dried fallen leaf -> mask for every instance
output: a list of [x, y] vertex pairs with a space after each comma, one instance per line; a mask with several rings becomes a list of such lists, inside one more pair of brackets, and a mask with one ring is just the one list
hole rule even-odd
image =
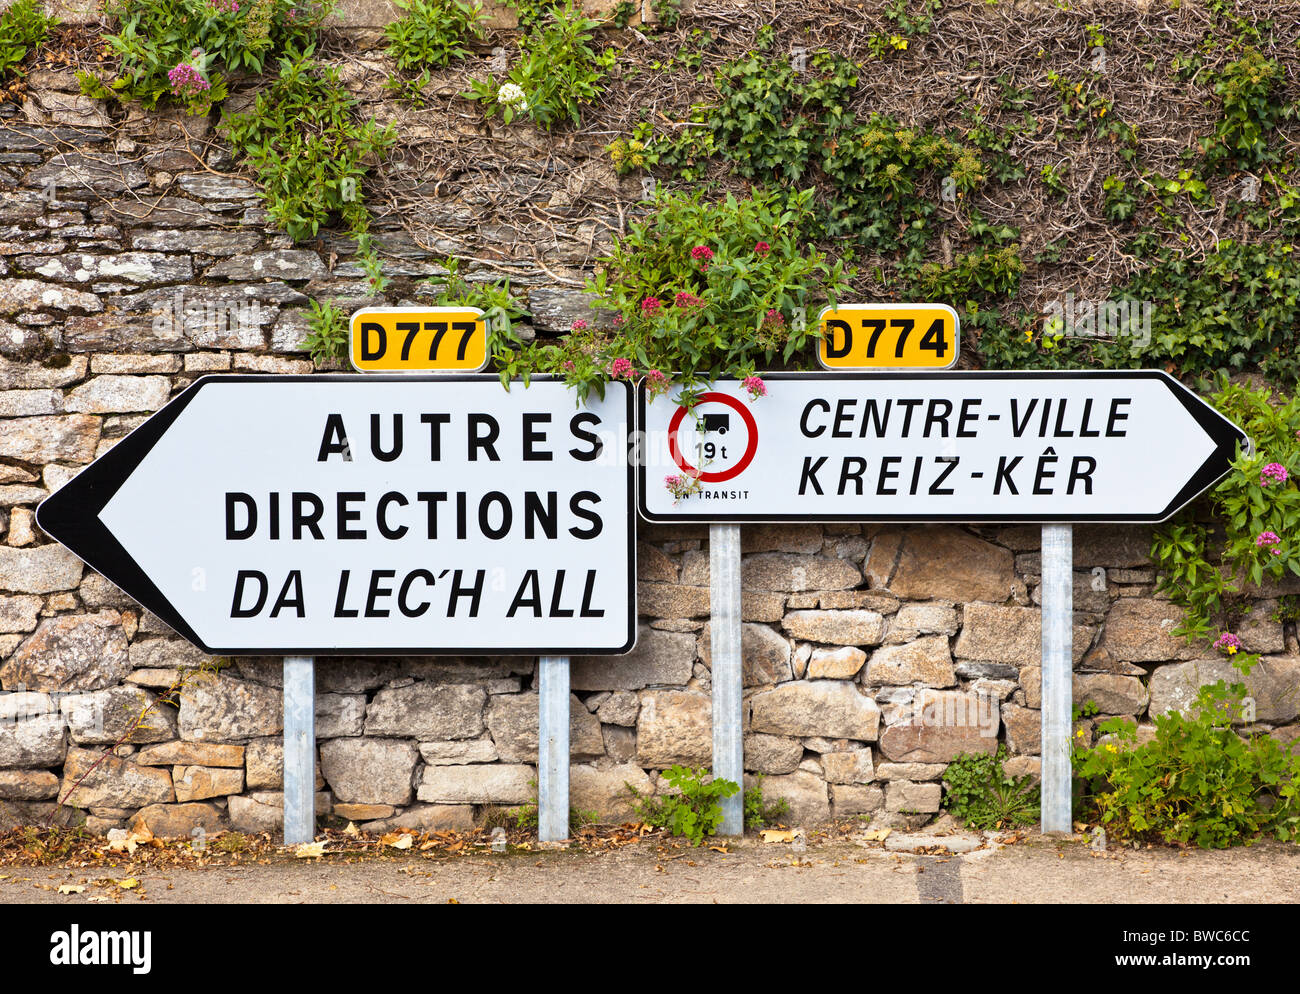
[[316, 858], [323, 855], [326, 843], [322, 842], [316, 842], [299, 844], [296, 848], [294, 853], [297, 858]]
[[137, 888], [139, 885], [139, 881], [134, 878], [126, 878], [121, 880], [116, 881], [118, 888], [125, 890], [131, 890]]
[[77, 885], [62, 885], [57, 888], [59, 894], [63, 895], [74, 894], [79, 894], [85, 891], [86, 887]]
[[386, 835], [382, 841], [396, 850], [406, 850], [411, 848], [414, 841], [413, 836], [406, 834], [402, 834], [394, 838]]
[[862, 833], [861, 838], [865, 841], [884, 841], [892, 833], [892, 829], [888, 828], [872, 830]]
[[781, 830], [771, 829], [769, 830], [762, 830], [760, 834], [764, 843], [787, 843], [793, 841], [797, 834], [791, 830]]
[[361, 833], [354, 823], [349, 822], [344, 832], [344, 834], [352, 838], [358, 837]]

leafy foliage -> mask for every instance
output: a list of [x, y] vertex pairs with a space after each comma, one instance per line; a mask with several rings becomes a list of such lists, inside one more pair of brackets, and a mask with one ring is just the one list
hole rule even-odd
[[1269, 148], [1267, 137], [1283, 121], [1296, 115], [1295, 105], [1278, 99], [1277, 90], [1283, 79], [1283, 70], [1277, 61], [1267, 58], [1254, 48], [1247, 48], [1241, 58], [1228, 64], [1215, 80], [1214, 91], [1223, 100], [1223, 116], [1216, 125], [1214, 135], [1202, 140], [1201, 147], [1208, 165], [1217, 171], [1250, 170], [1277, 163], [1279, 159], [1277, 152]]
[[805, 232], [812, 222], [811, 190], [787, 197], [771, 192], [740, 200], [730, 194], [719, 203], [707, 203], [701, 194], [659, 193], [652, 215], [629, 226], [589, 285], [594, 305], [604, 309], [606, 328], [580, 328], [558, 343], [532, 346], [502, 358], [502, 373], [547, 372], [560, 374], [585, 397], [591, 389], [601, 390], [614, 360], [627, 360], [634, 368], [675, 374], [686, 390], [724, 376], [750, 376], [760, 364], [790, 361], [812, 337], [807, 316], [822, 300], [833, 299], [846, 288], [844, 267], [809, 246]]
[[1129, 348], [1130, 361], [1140, 358], [1145, 363], [1171, 362], [1187, 373], [1240, 370], [1258, 364], [1280, 382], [1296, 382], [1300, 369], [1294, 314], [1300, 297], [1300, 262], [1290, 241], [1248, 245], [1224, 240], [1199, 266], [1175, 250], [1162, 251], [1156, 265], [1136, 278], [1127, 290], [1130, 297], [1154, 301], [1152, 343], [1147, 347]]
[[483, 38], [483, 16], [481, 3], [467, 3], [462, 0], [394, 0], [404, 12], [402, 17], [389, 23], [384, 30], [389, 42], [389, 53], [403, 72], [424, 70], [431, 66], [441, 68], [469, 54], [468, 40]]
[[359, 189], [372, 164], [396, 140], [393, 126], [381, 129], [371, 121], [359, 122], [355, 112], [357, 101], [341, 86], [336, 70], [313, 63], [308, 53], [282, 61], [279, 76], [271, 86], [259, 93], [252, 111], [226, 118], [226, 130], [237, 152], [256, 170], [269, 213], [297, 242], [313, 236], [337, 213], [354, 233], [364, 232], [369, 218]]
[[790, 806], [787, 799], [781, 798], [770, 804], [765, 801], [762, 788], [763, 775], [759, 774], [755, 778], [754, 784], [743, 792], [743, 817], [744, 827], [748, 830], [758, 830], [768, 825], [778, 823], [789, 814]]
[[521, 301], [513, 294], [509, 280], [469, 282], [459, 272], [459, 259], [447, 258], [443, 264], [447, 274], [428, 278], [424, 284], [431, 292], [435, 291], [435, 303], [439, 306], [459, 306], [477, 308], [483, 312], [488, 334], [487, 350], [489, 355], [506, 352], [519, 345], [519, 339], [513, 327], [519, 319], [529, 316]]
[[1011, 777], [1003, 770], [1007, 754], [1005, 746], [999, 745], [996, 754], [963, 754], [948, 766], [944, 774], [945, 793], [942, 806], [966, 826], [980, 830], [1031, 825], [1039, 820], [1039, 789], [1030, 776]]
[[694, 162], [715, 154], [729, 161], [737, 174], [746, 178], [798, 183], [816, 166], [826, 136], [836, 133], [850, 119], [847, 103], [858, 82], [857, 66], [842, 57], [819, 52], [811, 56], [808, 72], [797, 72], [788, 58], [775, 57], [765, 51], [757, 51], [722, 67], [716, 77], [718, 103], [694, 108], [691, 122], [704, 126], [687, 128], [682, 136], [661, 150], [661, 160], [667, 165], [683, 168], [682, 178], [692, 178], [697, 172], [690, 168]]
[[346, 318], [342, 311], [330, 302], [321, 302], [314, 299], [310, 301], [310, 308], [307, 320], [310, 331], [303, 344], [316, 364], [335, 359], [345, 359], [347, 355], [348, 331]]
[[45, 40], [50, 30], [59, 24], [58, 19], [46, 17], [41, 5], [34, 0], [16, 0], [0, 17], [0, 79], [4, 78], [12, 68], [19, 65], [31, 50], [38, 48]]
[[718, 801], [738, 793], [741, 789], [735, 782], [722, 779], [711, 779], [708, 770], [704, 768], [693, 769], [682, 765], [675, 765], [663, 773], [663, 778], [669, 787], [680, 792], [659, 798], [646, 798], [630, 785], [625, 785], [642, 820], [655, 827], [667, 828], [674, 836], [685, 836], [696, 846], [702, 844], [704, 838], [715, 834], [723, 819], [722, 809]]
[[[331, 0], [109, 0], [105, 11], [118, 22], [118, 32], [105, 37], [119, 59], [119, 74], [108, 84], [112, 90], [149, 108], [167, 99], [179, 100], [191, 113], [205, 113], [226, 95], [225, 75], [238, 71], [261, 73], [278, 58], [299, 54], [313, 43], [320, 25], [332, 8]], [[189, 63], [209, 86], [196, 88], [178, 87], [168, 74]], [[82, 88], [93, 88], [95, 81], [85, 77]]]
[[[1242, 426], [1256, 446], [1253, 453], [1237, 452], [1229, 474], [1208, 499], [1222, 533], [1195, 519], [1193, 512], [1185, 512], [1155, 531], [1151, 558], [1162, 569], [1158, 587], [1185, 611], [1178, 633], [1198, 639], [1232, 629], [1244, 583], [1259, 585], [1267, 576], [1278, 580], [1289, 573], [1300, 575], [1300, 547], [1296, 543], [1300, 517], [1300, 493], [1293, 478], [1281, 481], [1263, 468], [1274, 464], [1283, 467], [1288, 477], [1300, 462], [1300, 396], [1275, 399], [1268, 388], [1256, 389], [1222, 380], [1210, 401], [1227, 417]], [[1260, 541], [1269, 534], [1278, 539]]]
[[[539, 825], [539, 807], [535, 803], [519, 807], [514, 811], [515, 827], [521, 830], [537, 832]], [[598, 822], [599, 816], [596, 811], [581, 809], [574, 807], [569, 808], [569, 833], [573, 834], [584, 826]]]
[[928, 130], [905, 127], [893, 118], [874, 113], [859, 121], [849, 106], [859, 82], [860, 67], [842, 56], [825, 51], [814, 52], [802, 72], [787, 58], [776, 56], [760, 44], [759, 49], [723, 66], [716, 75], [717, 102], [695, 105], [683, 135], [654, 145], [656, 159], [686, 180], [700, 178], [710, 157], [725, 160], [737, 176], [793, 190], [816, 180], [821, 191], [816, 236], [851, 238], [882, 253], [902, 250], [904, 265], [915, 267], [923, 257], [928, 235], [926, 225], [946, 187], [954, 201], [966, 195], [986, 177], [976, 151]]
[[[1149, 335], [1132, 327], [1113, 337], [1089, 335], [1052, 341], [1045, 328], [1044, 343], [1056, 350], [1046, 355], [1039, 347], [996, 334], [980, 338], [980, 348], [990, 368], [1164, 367], [1196, 376], [1258, 368], [1276, 383], [1293, 384], [1300, 380], [1300, 332], [1293, 317], [1300, 300], [1300, 263], [1290, 239], [1248, 244], [1224, 240], [1201, 260], [1189, 258], [1181, 249], [1158, 249], [1152, 266], [1140, 272], [1113, 297], [1116, 303], [1150, 308]], [[986, 290], [1012, 287], [1012, 267], [999, 266], [974, 283]], [[938, 292], [943, 288], [931, 282], [927, 289]]]
[[1099, 729], [1108, 740], [1074, 752], [1074, 766], [1085, 810], [1118, 839], [1150, 840], [1215, 848], [1250, 842], [1262, 833], [1294, 841], [1300, 834], [1300, 756], [1264, 733], [1242, 738], [1232, 726], [1243, 722], [1244, 685], [1220, 682], [1200, 688], [1194, 717], [1185, 717], [1175, 710], [1156, 717], [1156, 737], [1143, 745], [1136, 745], [1136, 724], [1119, 717], [1102, 723]]
[[499, 83], [492, 76], [486, 81], [473, 81], [466, 98], [483, 102], [486, 116], [490, 119], [499, 111], [507, 125], [517, 116], [525, 114], [547, 131], [566, 120], [580, 124], [582, 107], [595, 101], [603, 93], [605, 72], [614, 64], [616, 53], [612, 46], [597, 53], [593, 43], [600, 21], [586, 17], [573, 0], [565, 0], [564, 6], [551, 9], [548, 17], [536, 23], [522, 42], [522, 57], [509, 72], [505, 82]]

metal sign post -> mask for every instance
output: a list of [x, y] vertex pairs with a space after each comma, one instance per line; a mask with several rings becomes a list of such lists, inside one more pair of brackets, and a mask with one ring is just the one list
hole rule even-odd
[[315, 680], [313, 657], [285, 657], [283, 664], [283, 729], [284, 741], [283, 776], [284, 841], [286, 845], [296, 845], [313, 841], [315, 834], [315, 755], [316, 750], [314, 716]]
[[711, 617], [711, 680], [713, 773], [716, 778], [730, 780], [741, 786], [741, 792], [720, 801], [724, 818], [718, 830], [721, 835], [743, 835], [743, 724], [742, 627], [741, 538], [739, 525], [713, 524], [709, 530]]
[[538, 822], [539, 840], [543, 842], [558, 842], [569, 837], [569, 814], [570, 660], [566, 657], [543, 656], [539, 661], [539, 741], [538, 776]]
[[1041, 816], [1043, 832], [1069, 832], [1071, 828], [1071, 755], [1073, 582], [1072, 525], [1043, 525], [1042, 530], [1041, 553], [1042, 604], [1041, 609]]

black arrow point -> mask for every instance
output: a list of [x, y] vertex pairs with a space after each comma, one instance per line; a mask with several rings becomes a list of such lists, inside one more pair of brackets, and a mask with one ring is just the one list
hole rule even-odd
[[[101, 512], [210, 378], [199, 380], [38, 506], [36, 517], [41, 530], [55, 539], [190, 641], [203, 647], [202, 641], [139, 565], [99, 518]], [[179, 492], [187, 481], [177, 481]]]

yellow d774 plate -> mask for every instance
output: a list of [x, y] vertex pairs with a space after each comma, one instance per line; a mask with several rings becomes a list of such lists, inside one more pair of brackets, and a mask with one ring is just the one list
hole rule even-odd
[[960, 330], [958, 314], [948, 305], [931, 303], [900, 303], [896, 304], [847, 304], [824, 309], [818, 317], [822, 336], [818, 344], [818, 358], [823, 368], [831, 370], [890, 368], [951, 368], [958, 359]]
[[349, 338], [349, 357], [353, 368], [363, 372], [476, 372], [486, 368], [488, 359], [486, 322], [481, 311], [475, 308], [439, 307], [377, 307], [358, 310], [351, 318]]

